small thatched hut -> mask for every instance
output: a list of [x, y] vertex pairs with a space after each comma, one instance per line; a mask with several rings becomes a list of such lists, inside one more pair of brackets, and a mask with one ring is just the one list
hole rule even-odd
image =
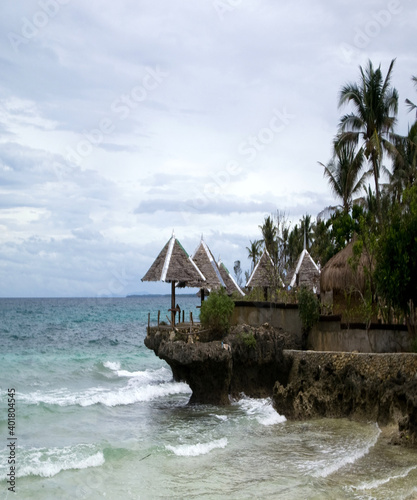
[[171, 283], [171, 313], [172, 323], [175, 323], [175, 284], [180, 282], [188, 286], [204, 286], [205, 280], [204, 276], [180, 243], [173, 234], [171, 238], [163, 248], [141, 281], [162, 281]]
[[354, 248], [355, 240], [352, 240], [344, 249], [339, 252], [328, 261], [321, 271], [320, 278], [320, 284], [321, 300], [323, 304], [331, 306], [334, 314], [341, 314], [344, 319], [350, 318], [353, 321], [361, 321], [363, 318], [359, 311], [363, 303], [362, 297], [366, 290], [368, 281], [366, 273], [371, 267], [370, 258], [367, 252], [363, 250], [358, 260], [354, 258]]
[[291, 288], [305, 286], [315, 293], [320, 293], [320, 269], [314, 261], [308, 251], [305, 248], [300, 255], [295, 268], [289, 281], [289, 285]]
[[267, 297], [267, 290], [279, 286], [283, 286], [283, 283], [281, 279], [277, 274], [276, 269], [272, 260], [267, 250], [265, 249], [260, 259], [253, 270], [246, 284], [246, 288], [254, 288], [258, 287], [264, 289], [265, 300]]
[[229, 296], [235, 292], [236, 292], [242, 296], [246, 295], [245, 294], [241, 289], [232, 276], [220, 258], [217, 264], [226, 287], [226, 291]]
[[205, 241], [201, 238], [200, 244], [195, 251], [192, 257], [193, 263], [194, 261], [200, 271], [204, 276], [206, 280], [204, 284], [204, 288], [210, 290], [214, 289], [218, 289], [225, 286], [224, 282], [217, 264], [210, 250]]

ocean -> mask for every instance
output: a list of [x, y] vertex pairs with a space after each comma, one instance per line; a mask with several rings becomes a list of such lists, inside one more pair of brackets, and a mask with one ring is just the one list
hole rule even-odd
[[[162, 320], [170, 306], [170, 296], [142, 296], [122, 298], [76, 299], [0, 299], [0, 498], [9, 499], [223, 499], [417, 499], [417, 452], [388, 444], [374, 422], [360, 423], [342, 419], [324, 419], [292, 423], [273, 409], [270, 399], [252, 399], [244, 396], [227, 407], [205, 405], [189, 406], [190, 389], [186, 384], [173, 381], [170, 367], [144, 346], [148, 313], [154, 323], [160, 309]], [[180, 307], [198, 316], [199, 299], [194, 296], [176, 296]]]

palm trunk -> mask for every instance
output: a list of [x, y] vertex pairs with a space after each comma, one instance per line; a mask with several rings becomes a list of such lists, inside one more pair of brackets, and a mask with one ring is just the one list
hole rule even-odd
[[379, 170], [378, 159], [375, 154], [372, 154], [372, 164], [374, 176], [375, 184], [375, 192], [376, 200], [377, 216], [380, 223], [381, 221], [381, 208], [380, 197], [379, 176]]

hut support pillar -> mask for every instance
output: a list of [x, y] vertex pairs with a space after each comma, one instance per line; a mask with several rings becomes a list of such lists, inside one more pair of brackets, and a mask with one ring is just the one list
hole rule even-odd
[[176, 312], [175, 311], [176, 306], [175, 303], [175, 280], [171, 281], [171, 320], [172, 326], [175, 326], [175, 316]]

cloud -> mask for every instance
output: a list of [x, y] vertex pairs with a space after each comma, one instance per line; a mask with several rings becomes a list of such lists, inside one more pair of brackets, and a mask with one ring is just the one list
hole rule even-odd
[[[305, 212], [314, 216], [327, 206], [335, 204], [317, 161], [327, 163], [341, 111], [337, 109], [338, 90], [344, 83], [358, 79], [359, 67], [369, 58], [386, 70], [391, 59], [397, 57], [392, 83], [400, 90], [399, 132], [405, 133], [412, 117], [404, 105], [404, 98], [416, 99], [411, 77], [417, 64], [414, 46], [417, 7], [410, 2], [309, 2], [305, 0], [284, 4], [271, 0], [222, 3], [229, 7], [220, 11], [216, 2], [160, 2], [93, 0], [87, 3], [52, 0], [48, 4], [23, 0], [2, 5], [0, 52], [0, 242], [0, 295], [94, 295], [108, 288], [115, 272], [132, 276], [119, 294], [152, 286], [137, 282], [175, 229], [188, 249], [196, 246], [202, 231], [230, 269], [237, 258], [245, 262], [248, 240], [259, 238], [259, 227], [265, 215], [284, 210], [294, 224]], [[277, 112], [291, 118], [270, 124]]]
[[239, 200], [230, 200], [222, 198], [218, 198], [211, 200], [202, 196], [200, 199], [191, 199], [183, 201], [162, 198], [158, 199], [147, 200], [140, 203], [133, 213], [137, 214], [152, 213], [159, 211], [170, 212], [212, 214], [223, 215], [251, 213], [259, 213], [275, 211], [275, 204], [268, 202], [263, 202]]

